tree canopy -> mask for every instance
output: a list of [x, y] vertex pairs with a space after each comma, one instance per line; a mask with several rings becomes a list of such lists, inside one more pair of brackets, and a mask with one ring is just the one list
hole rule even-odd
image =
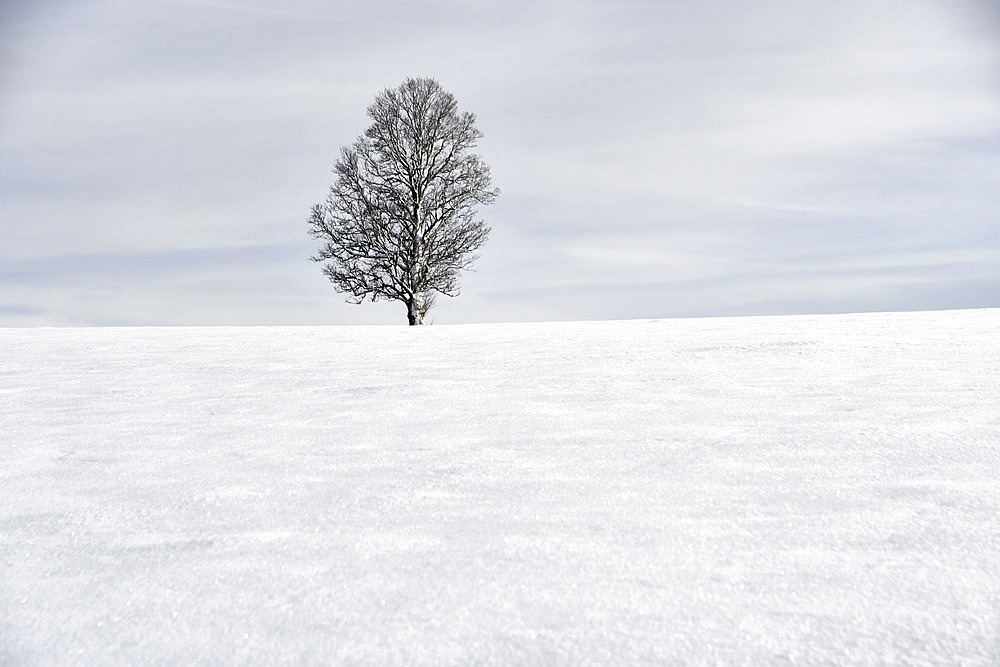
[[383, 90], [367, 110], [373, 124], [351, 145], [342, 149], [333, 169], [335, 178], [325, 201], [313, 207], [309, 223], [309, 234], [323, 243], [312, 260], [325, 263], [323, 270], [338, 291], [346, 293], [352, 304], [383, 299], [402, 301], [406, 306], [409, 325], [420, 324], [438, 294], [455, 297], [459, 292], [459, 272], [473, 264], [491, 229], [476, 217], [477, 206], [491, 204], [500, 192], [491, 185], [490, 169], [473, 150], [482, 136], [473, 114], [459, 111], [455, 98], [431, 78], [409, 78], [396, 88]]

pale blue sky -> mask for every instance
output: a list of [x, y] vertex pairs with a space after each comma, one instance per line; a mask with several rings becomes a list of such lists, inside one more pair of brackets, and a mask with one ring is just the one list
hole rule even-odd
[[1000, 307], [1000, 9], [988, 0], [869, 0], [865, 2], [674, 0], [623, 2], [379, 2], [188, 0], [13, 0], [0, 14], [0, 326], [53, 325], [404, 323], [401, 304], [347, 305], [308, 257], [317, 246], [305, 233], [309, 208], [325, 196], [333, 157], [367, 127], [364, 111], [377, 92], [410, 76], [433, 76], [479, 118], [482, 151], [503, 194], [482, 213], [494, 232], [457, 300], [442, 298], [429, 318], [438, 323]]

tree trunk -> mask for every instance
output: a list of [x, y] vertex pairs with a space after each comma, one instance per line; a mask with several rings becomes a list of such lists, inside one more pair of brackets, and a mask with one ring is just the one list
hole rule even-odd
[[419, 325], [423, 325], [424, 311], [424, 296], [422, 292], [416, 292], [407, 303], [408, 312], [407, 314], [409, 326]]
[[410, 300], [408, 304], [408, 320], [410, 326], [422, 325], [426, 307], [422, 290], [424, 253], [424, 232], [421, 208], [420, 203], [423, 192], [417, 191], [413, 211], [414, 236], [413, 241], [413, 261], [410, 267], [409, 279], [411, 292]]

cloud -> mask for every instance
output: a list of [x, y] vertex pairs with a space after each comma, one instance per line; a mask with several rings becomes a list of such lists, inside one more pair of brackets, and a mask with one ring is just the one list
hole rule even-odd
[[[5, 94], [0, 103], [0, 257], [6, 292], [20, 295], [0, 322], [95, 323], [118, 322], [396, 322], [399, 309], [345, 306], [312, 263], [304, 218], [329, 185], [331, 159], [367, 125], [364, 111], [376, 92], [410, 75], [434, 75], [477, 117], [486, 135], [480, 147], [503, 193], [496, 205], [482, 212], [495, 231], [460, 299], [440, 301], [438, 322], [825, 310], [840, 307], [909, 308], [926, 304], [997, 305], [996, 271], [981, 259], [999, 248], [997, 177], [1000, 173], [1000, 46], [994, 38], [999, 16], [990, 2], [928, 0], [855, 3], [629, 2], [625, 3], [337, 2], [298, 0], [288, 3], [159, 0], [142, 4], [94, 0], [84, 3], [42, 3], [4, 15], [0, 67]], [[24, 266], [82, 265], [93, 289], [74, 289], [73, 280], [47, 281], [44, 269], [25, 278]], [[884, 296], [873, 300], [867, 279], [881, 281]], [[945, 252], [949, 271], [928, 259]], [[129, 291], [107, 287], [132, 281]]]

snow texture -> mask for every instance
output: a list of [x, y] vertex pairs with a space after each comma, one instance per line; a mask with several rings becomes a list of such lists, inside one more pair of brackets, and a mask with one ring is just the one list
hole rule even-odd
[[0, 664], [642, 664], [1000, 664], [1000, 310], [915, 313], [431, 327], [2, 329], [0, 335]]

